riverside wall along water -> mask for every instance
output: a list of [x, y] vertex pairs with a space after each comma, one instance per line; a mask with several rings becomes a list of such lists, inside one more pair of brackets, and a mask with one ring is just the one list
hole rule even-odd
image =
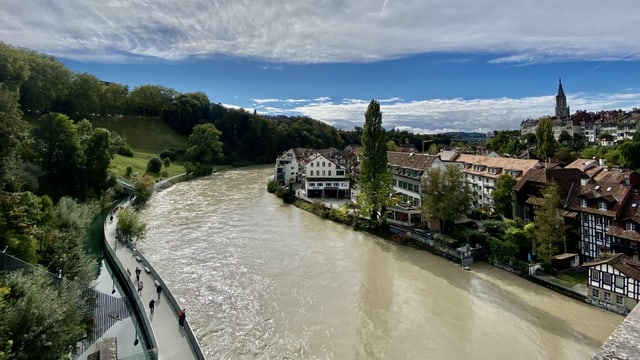
[[426, 252], [395, 244], [312, 215], [282, 201], [266, 191], [266, 184], [273, 174], [273, 167], [255, 167], [222, 172], [203, 179], [178, 184], [154, 196], [142, 214], [149, 234], [137, 244], [171, 289], [178, 301], [186, 306], [187, 314], [207, 358], [216, 359], [302, 358], [309, 359], [588, 359], [624, 318], [569, 298], [483, 263], [474, 264], [471, 271], [465, 271], [455, 264]]

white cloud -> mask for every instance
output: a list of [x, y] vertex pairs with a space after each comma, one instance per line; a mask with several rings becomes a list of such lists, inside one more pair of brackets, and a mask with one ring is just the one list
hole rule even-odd
[[121, 61], [151, 57], [172, 60], [215, 55], [241, 56], [285, 63], [356, 62], [381, 60], [428, 52], [479, 52], [496, 54], [495, 63], [511, 63], [587, 59], [605, 61], [612, 59], [640, 60], [640, 32], [635, 30], [640, 22], [640, 2], [636, 0], [619, 0], [614, 3], [598, 0], [542, 0], [516, 1], [494, 0], [477, 1], [467, 0], [328, 0], [264, 1], [242, 0], [196, 0], [186, 1], [164, 0], [145, 1], [133, 0], [21, 0], [3, 2], [0, 18], [0, 39], [14, 45], [27, 47], [58, 56], [79, 60]]
[[[389, 130], [393, 128], [420, 133], [435, 133], [447, 131], [465, 131], [484, 132], [503, 129], [519, 129], [520, 121], [529, 118], [538, 118], [542, 116], [553, 115], [555, 103], [555, 96], [541, 96], [537, 97], [481, 99], [435, 99], [403, 102], [400, 98], [393, 101], [380, 102], [384, 127]], [[356, 126], [362, 126], [364, 122], [364, 115], [370, 100], [358, 99], [342, 99], [336, 102], [328, 98], [320, 103], [298, 101], [294, 107], [289, 100], [269, 99], [269, 107], [263, 106], [260, 101], [255, 101], [257, 111], [262, 114], [272, 114], [303, 115], [326, 122], [338, 128], [351, 129]], [[595, 111], [618, 109], [630, 110], [640, 102], [640, 92], [604, 94], [577, 94], [569, 97], [568, 101], [574, 112], [578, 110]]]

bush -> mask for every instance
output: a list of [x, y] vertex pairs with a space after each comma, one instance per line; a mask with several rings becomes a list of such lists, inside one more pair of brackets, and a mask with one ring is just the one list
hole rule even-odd
[[116, 150], [117, 154], [128, 157], [132, 157], [134, 156], [133, 152], [131, 148], [128, 144], [123, 144], [120, 146], [118, 146]]
[[160, 176], [166, 178], [168, 177], [168, 173], [167, 170], [163, 170], [160, 172]]
[[126, 170], [125, 176], [128, 178], [132, 176], [133, 170], [132, 166], [128, 166], [127, 165]]
[[151, 173], [158, 174], [160, 171], [162, 167], [162, 162], [159, 158], [155, 157], [153, 157], [148, 161], [146, 172]]
[[160, 154], [160, 158], [165, 159], [169, 159], [173, 161], [177, 160], [178, 156], [177, 155], [173, 150], [169, 150], [165, 149]]
[[169, 157], [165, 157], [164, 159], [163, 157], [163, 165], [166, 169], [167, 168], [171, 165], [171, 159]]
[[270, 180], [267, 185], [267, 191], [270, 193], [276, 193], [277, 189], [280, 187], [277, 181], [275, 180]]

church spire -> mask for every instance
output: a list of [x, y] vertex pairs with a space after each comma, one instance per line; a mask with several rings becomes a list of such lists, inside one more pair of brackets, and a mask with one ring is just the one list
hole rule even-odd
[[558, 92], [556, 96], [556, 101], [555, 114], [558, 119], [567, 119], [570, 115], [570, 111], [562, 85], [561, 78], [559, 78]]

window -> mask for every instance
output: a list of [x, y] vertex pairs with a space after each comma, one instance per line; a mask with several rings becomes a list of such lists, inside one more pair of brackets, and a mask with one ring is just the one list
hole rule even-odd
[[616, 304], [620, 305], [624, 305], [624, 299], [622, 295], [616, 295], [615, 300]]
[[594, 281], [599, 281], [599, 271], [592, 269], [591, 272], [591, 280]]
[[612, 281], [611, 278], [611, 274], [609, 273], [603, 273], [603, 275], [602, 280], [603, 284], [607, 285], [611, 285]]
[[583, 198], [581, 198], [580, 201], [581, 207], [588, 207], [588, 203], [587, 199]]
[[314, 164], [312, 161], [310, 164], [310, 167], [313, 167], [314, 165]]
[[328, 176], [331, 176], [332, 174], [331, 170], [328, 170]]
[[629, 231], [635, 231], [635, 225], [632, 221], [628, 220], [626, 223], [626, 230]]
[[619, 288], [624, 288], [625, 280], [626, 279], [622, 276], [619, 275], [615, 277], [615, 286]]
[[611, 301], [611, 293], [605, 291], [604, 294], [604, 301], [609, 302]]
[[322, 170], [322, 176], [325, 176], [325, 170]]
[[312, 169], [310, 172], [310, 176], [314, 176], [314, 172]]
[[344, 176], [345, 173], [344, 170], [337, 170], [336, 173], [337, 176]]
[[607, 210], [607, 205], [606, 201], [602, 200], [601, 200], [598, 202], [598, 206], [600, 210]]
[[597, 298], [599, 297], [599, 290], [597, 289], [592, 289], [592, 297]]

